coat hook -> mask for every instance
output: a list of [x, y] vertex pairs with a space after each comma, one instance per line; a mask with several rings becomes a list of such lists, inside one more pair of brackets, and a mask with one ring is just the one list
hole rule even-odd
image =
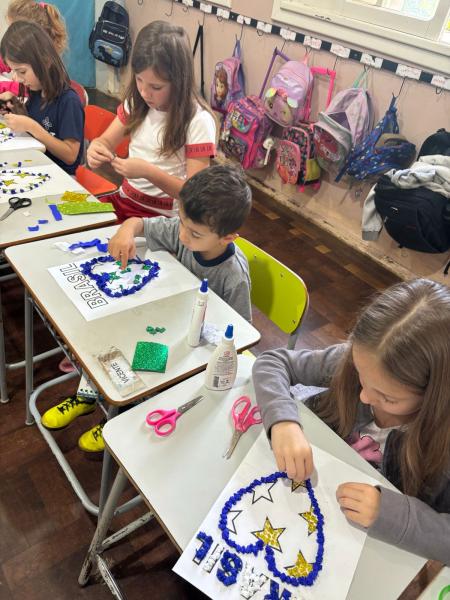
[[336, 56], [332, 70], [335, 71], [336, 69], [337, 64], [339, 57], [337, 54]]
[[171, 0], [171, 6], [170, 13], [164, 13], [166, 17], [171, 17], [173, 13], [174, 0]]
[[403, 89], [405, 83], [406, 77], [403, 77], [403, 79], [398, 93], [396, 97], [398, 99]]
[[203, 12], [203, 16], [202, 23], [198, 22], [198, 25], [203, 27], [205, 23], [205, 18], [206, 14], [207, 13]]
[[[241, 26], [240, 34], [238, 39], [239, 39], [240, 42], [242, 40], [244, 25], [244, 21], [242, 21]], [[237, 36], [236, 37], [237, 39]]]
[[259, 37], [263, 37], [264, 33], [265, 32], [259, 29], [257, 29], [257, 34]]
[[182, 7], [183, 12], [188, 13], [189, 9], [189, 6], [184, 4], [183, 5], [183, 9]]

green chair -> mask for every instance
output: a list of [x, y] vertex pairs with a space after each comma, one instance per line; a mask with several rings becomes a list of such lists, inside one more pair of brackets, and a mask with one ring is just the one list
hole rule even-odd
[[251, 287], [251, 301], [257, 308], [285, 333], [289, 335], [287, 348], [294, 350], [302, 321], [307, 311], [309, 299], [307, 288], [302, 278], [269, 254], [244, 238], [239, 237], [234, 241], [248, 259], [250, 271]]

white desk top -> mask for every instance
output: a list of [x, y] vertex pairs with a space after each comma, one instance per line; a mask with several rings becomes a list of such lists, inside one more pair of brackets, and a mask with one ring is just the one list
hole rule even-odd
[[21, 151], [36, 150], [42, 152], [46, 152], [46, 147], [39, 141], [27, 133], [23, 132], [21, 133], [17, 133], [11, 138], [7, 140], [0, 143], [0, 159], [6, 153], [13, 151]]
[[[250, 379], [253, 359], [240, 355], [237, 381], [233, 389], [223, 394], [206, 391], [206, 398], [179, 419], [176, 432], [166, 438], [158, 438], [144, 425], [146, 413], [156, 408], [173, 408], [205, 391], [203, 387], [204, 374], [200, 373], [108, 421], [102, 432], [107, 446], [120, 466], [127, 474], [176, 544], [183, 549], [200, 526], [209, 510], [260, 432], [262, 426], [254, 426], [241, 438], [230, 460], [221, 459], [232, 433], [230, 412], [233, 400], [245, 393], [254, 399], [253, 385]], [[393, 600], [399, 595], [424, 564], [424, 559], [368, 537], [361, 555], [348, 597], [354, 600]], [[301, 406], [302, 422], [308, 438], [312, 443], [382, 482], [388, 487], [393, 487], [382, 476], [309, 410]]]
[[[73, 352], [107, 401], [114, 404], [125, 404], [175, 383], [205, 368], [215, 346], [207, 344], [194, 348], [187, 346], [186, 337], [196, 290], [177, 294], [177, 281], [173, 282], [175, 295], [102, 318], [87, 322], [62, 290], [48, 271], [47, 267], [65, 264], [72, 261], [74, 256], [56, 249], [53, 244], [58, 241], [74, 242], [98, 237], [104, 239], [113, 235], [118, 227], [109, 227], [35, 242], [7, 248], [5, 254], [24, 284], [50, 321]], [[123, 399], [104, 372], [95, 356], [114, 346], [120, 349], [131, 364], [137, 341], [153, 341], [169, 345], [169, 357], [166, 373], [138, 372], [146, 388]], [[233, 309], [211, 291], [208, 302], [207, 321], [224, 330], [228, 322], [235, 325], [235, 343], [238, 351], [256, 344], [260, 337], [259, 332]], [[165, 327], [167, 332], [154, 338], [145, 331], [148, 325]], [[92, 251], [87, 256], [88, 260], [97, 254]], [[180, 265], [181, 272], [191, 274]]]
[[[55, 236], [64, 232], [73, 232], [107, 225], [116, 221], [115, 213], [100, 213], [76, 215], [63, 215], [62, 221], [56, 221], [48, 207], [48, 203], [57, 203], [63, 192], [67, 190], [86, 192], [75, 180], [61, 169], [49, 158], [44, 154], [36, 150], [30, 150], [25, 154], [21, 151], [10, 152], [6, 155], [0, 154], [0, 163], [8, 163], [4, 168], [14, 168], [18, 161], [22, 161], [22, 169], [29, 167], [47, 167], [51, 169], [53, 175], [52, 179], [41, 187], [34, 190], [32, 194], [18, 194], [32, 199], [32, 206], [15, 211], [4, 220], [0, 222], [0, 249], [17, 244]], [[8, 209], [8, 201], [9, 195], [3, 193], [0, 197], [0, 216]], [[47, 219], [48, 223], [40, 226], [39, 231], [35, 232], [30, 232], [27, 227], [36, 225], [39, 219]], [[28, 217], [24, 216], [24, 212], [31, 213]], [[43, 195], [38, 195], [41, 190]], [[91, 196], [90, 200], [96, 199]]]

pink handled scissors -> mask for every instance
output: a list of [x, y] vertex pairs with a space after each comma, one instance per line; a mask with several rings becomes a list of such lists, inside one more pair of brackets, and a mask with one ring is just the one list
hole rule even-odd
[[200, 395], [186, 403], [175, 409], [166, 410], [162, 409], [156, 409], [147, 414], [146, 419], [146, 423], [150, 426], [154, 428], [155, 433], [159, 436], [166, 436], [172, 433], [175, 429], [178, 418], [194, 406], [204, 398]]
[[241, 436], [253, 425], [262, 423], [262, 419], [260, 414], [260, 410], [258, 406], [251, 407], [251, 399], [247, 396], [242, 396], [234, 402], [232, 409], [232, 416], [235, 430], [229, 447], [224, 456], [228, 459], [230, 458]]

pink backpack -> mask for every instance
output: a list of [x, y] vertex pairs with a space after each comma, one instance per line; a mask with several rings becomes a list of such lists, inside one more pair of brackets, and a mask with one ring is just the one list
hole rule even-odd
[[266, 150], [264, 143], [269, 135], [273, 125], [265, 113], [263, 102], [259, 97], [251, 95], [242, 98], [230, 104], [222, 125], [220, 135], [220, 146], [226, 156], [236, 158], [241, 164], [244, 169], [260, 168], [267, 164], [270, 147]]
[[237, 38], [232, 56], [216, 64], [213, 78], [211, 86], [210, 101], [212, 108], [217, 111], [226, 114], [229, 104], [239, 99], [245, 95], [245, 81], [241, 61], [241, 51], [240, 40]]
[[[306, 55], [304, 61], [294, 61], [288, 60], [272, 78], [270, 85], [265, 94], [265, 106], [267, 115], [274, 121], [283, 126], [296, 125], [296, 124], [309, 119], [310, 105], [310, 101], [313, 85], [313, 74], [310, 68], [306, 63]], [[279, 55], [284, 56], [275, 49], [274, 56]]]

